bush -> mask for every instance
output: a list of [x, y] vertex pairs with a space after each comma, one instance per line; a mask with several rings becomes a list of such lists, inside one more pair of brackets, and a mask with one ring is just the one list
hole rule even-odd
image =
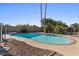
[[21, 33], [27, 33], [29, 31], [25, 28], [23, 29], [22, 29], [18, 32]]

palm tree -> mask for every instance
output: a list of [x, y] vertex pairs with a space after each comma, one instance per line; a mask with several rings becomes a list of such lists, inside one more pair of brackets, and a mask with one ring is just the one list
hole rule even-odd
[[[41, 2], [40, 6], [41, 18], [41, 22], [42, 20], [42, 4]], [[42, 26], [42, 21], [41, 23], [41, 28]]]
[[44, 18], [46, 18], [47, 8], [47, 2], [45, 5], [45, 9]]
[[42, 18], [43, 27], [45, 28], [43, 28], [45, 32], [51, 32], [52, 24], [52, 22], [53, 24], [52, 19], [48, 18], [44, 18], [43, 20]]
[[[43, 27], [42, 18], [43, 20], [42, 13], [42, 4], [41, 2], [40, 6], [41, 18], [41, 28], [43, 32]], [[47, 8], [47, 4], [46, 2], [45, 7], [44, 18], [46, 18]]]
[[73, 23], [75, 24], [71, 24], [70, 27], [72, 27], [74, 29], [74, 33], [78, 32], [79, 30], [79, 24], [77, 23]]

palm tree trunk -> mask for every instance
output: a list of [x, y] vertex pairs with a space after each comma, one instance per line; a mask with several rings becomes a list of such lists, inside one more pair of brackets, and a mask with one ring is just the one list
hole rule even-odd
[[41, 29], [43, 32], [43, 28], [42, 17], [42, 3], [41, 2], [40, 7], [41, 19]]
[[44, 18], [46, 18], [47, 8], [47, 2], [45, 5], [45, 9]]
[[[46, 14], [47, 14], [47, 3], [45, 4], [45, 12], [44, 12], [44, 18], [46, 19]], [[49, 30], [47, 29], [47, 32], [49, 32]], [[48, 27], [49, 28], [49, 27]], [[46, 28], [45, 28], [46, 29]]]
[[[44, 26], [42, 22], [42, 4], [41, 2], [40, 6], [41, 18], [41, 28], [43, 32], [43, 26]], [[46, 2], [45, 7], [44, 18], [46, 18], [47, 8], [47, 4]]]
[[40, 6], [41, 18], [41, 28], [42, 26], [42, 4], [41, 2]]

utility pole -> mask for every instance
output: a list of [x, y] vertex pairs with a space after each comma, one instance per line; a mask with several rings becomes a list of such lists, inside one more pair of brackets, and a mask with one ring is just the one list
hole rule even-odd
[[2, 38], [3, 40], [2, 36], [3, 38], [2, 33], [2, 25], [4, 24], [0, 23], [1, 27], [1, 39], [0, 37], [1, 41], [1, 46], [4, 46], [2, 45], [3, 41]]
[[7, 27], [6, 23], [5, 25], [5, 33], [4, 38], [6, 39]]

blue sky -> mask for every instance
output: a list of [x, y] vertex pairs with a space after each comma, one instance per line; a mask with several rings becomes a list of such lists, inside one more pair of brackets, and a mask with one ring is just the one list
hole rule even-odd
[[[27, 3], [23, 4], [0, 4], [0, 23], [3, 22], [1, 23], [13, 25], [20, 24], [27, 24], [36, 25], [40, 26], [40, 4], [36, 3]], [[46, 17], [51, 18], [55, 20], [60, 20], [64, 22], [69, 25], [76, 22], [79, 23], [79, 4], [73, 4], [75, 3], [71, 4], [72, 3], [68, 4], [69, 3], [64, 4], [64, 3], [62, 4], [58, 3], [60, 4], [56, 3], [58, 4], [54, 3], [49, 4], [48, 2], [47, 15], [48, 16]], [[44, 10], [44, 3], [43, 5], [43, 12]]]

